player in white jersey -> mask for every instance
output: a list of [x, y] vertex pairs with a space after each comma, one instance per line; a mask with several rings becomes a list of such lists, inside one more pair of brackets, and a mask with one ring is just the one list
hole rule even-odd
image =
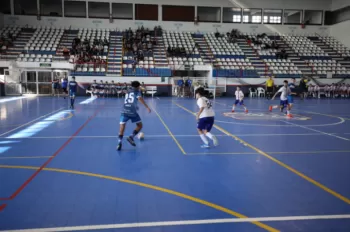
[[197, 126], [198, 132], [204, 144], [200, 147], [205, 148], [210, 148], [209, 143], [207, 137], [213, 141], [214, 146], [218, 146], [218, 141], [216, 137], [210, 132], [214, 124], [214, 122], [215, 112], [213, 111], [212, 104], [206, 97], [204, 97], [205, 92], [204, 88], [198, 88], [195, 93], [197, 101], [197, 104], [199, 108], [199, 112], [197, 113], [196, 118], [198, 122]]
[[281, 93], [280, 100], [280, 106], [276, 105], [272, 106], [274, 105], [269, 106], [269, 110], [272, 111], [272, 109], [276, 109], [276, 108], [280, 107], [280, 111], [283, 112], [283, 110], [286, 106], [287, 108], [287, 117], [292, 118], [292, 114], [290, 113], [291, 107], [288, 101], [288, 95], [289, 95], [293, 94], [288, 86], [288, 82], [286, 79], [284, 82], [284, 86], [279, 89], [276, 93], [271, 100], [274, 100], [278, 93]]
[[236, 99], [234, 104], [232, 108], [232, 112], [236, 111], [235, 110], [235, 108], [237, 105], [238, 104], [244, 107], [245, 111], [245, 113], [248, 113], [248, 111], [245, 105], [244, 106], [243, 98], [244, 100], [244, 95], [242, 91], [241, 91], [239, 86], [237, 86], [237, 88], [235, 92], [235, 95]]

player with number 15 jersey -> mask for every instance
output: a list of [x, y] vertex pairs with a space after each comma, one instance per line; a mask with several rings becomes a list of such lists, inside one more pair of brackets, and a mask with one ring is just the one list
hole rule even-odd
[[132, 87], [125, 95], [123, 110], [122, 110], [120, 118], [120, 127], [118, 143], [117, 150], [121, 150], [122, 146], [122, 142], [126, 125], [126, 124], [130, 119], [132, 123], [136, 123], [136, 127], [132, 134], [127, 138], [127, 140], [132, 146], [136, 146], [135, 141], [134, 143], [134, 138], [141, 130], [143, 126], [141, 119], [137, 111], [138, 111], [138, 101], [139, 101], [145, 106], [149, 113], [152, 111], [150, 109], [143, 99], [141, 95], [140, 88], [140, 83], [137, 81], [133, 81], [131, 85]]

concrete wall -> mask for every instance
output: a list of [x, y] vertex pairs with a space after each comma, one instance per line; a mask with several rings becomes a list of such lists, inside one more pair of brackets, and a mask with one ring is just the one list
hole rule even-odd
[[334, 0], [332, 1], [331, 10], [333, 11], [338, 9], [343, 8], [350, 5], [350, 1], [348, 0]]
[[348, 20], [332, 26], [331, 25], [330, 35], [336, 38], [342, 43], [349, 48], [350, 48], [350, 35], [349, 31], [350, 27], [350, 21]]

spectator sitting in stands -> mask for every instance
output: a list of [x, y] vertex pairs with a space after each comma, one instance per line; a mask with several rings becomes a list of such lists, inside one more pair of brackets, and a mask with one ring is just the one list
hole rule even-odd
[[153, 50], [152, 49], [152, 43], [149, 41], [147, 45], [148, 52], [149, 51]]
[[67, 61], [69, 59], [70, 53], [69, 49], [66, 48], [68, 47], [64, 47], [63, 50], [63, 55]]

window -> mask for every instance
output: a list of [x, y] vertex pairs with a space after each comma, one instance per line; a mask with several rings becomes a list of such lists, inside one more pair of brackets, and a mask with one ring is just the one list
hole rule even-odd
[[179, 6], [163, 5], [162, 8], [162, 17], [163, 21], [176, 21], [193, 22], [195, 18], [195, 7], [193, 6]]
[[11, 14], [11, 0], [2, 0], [1, 9], [0, 7], [0, 12], [6, 14]]
[[240, 23], [241, 21], [241, 15], [233, 15], [233, 22], [235, 22]]
[[264, 24], [281, 24], [282, 22], [282, 9], [264, 9]]
[[270, 16], [270, 20], [269, 23], [276, 24], [280, 24], [281, 22], [281, 17], [277, 16]]
[[65, 0], [64, 3], [64, 13], [65, 17], [78, 17], [85, 18], [86, 16], [86, 2], [82, 1], [71, 1]]
[[16, 15], [36, 15], [38, 14], [37, 9], [37, 0], [14, 0], [14, 4], [15, 12]]
[[243, 9], [243, 23], [255, 23], [260, 24], [262, 20], [262, 9], [254, 9], [250, 8], [252, 9]]
[[60, 0], [40, 0], [40, 14], [43, 16], [57, 16], [62, 17], [62, 1]]
[[263, 18], [263, 22], [264, 24], [268, 23], [268, 16], [264, 16]]
[[223, 10], [223, 22], [226, 23], [241, 23], [242, 21], [242, 9], [240, 8], [232, 8], [224, 7]]
[[244, 17], [243, 15], [243, 21], [244, 23], [248, 23], [249, 21], [249, 16], [245, 15]]
[[158, 5], [144, 4], [135, 4], [135, 19], [138, 20], [143, 20], [158, 21]]
[[109, 18], [110, 13], [109, 10], [109, 5], [111, 5], [107, 2], [88, 2], [88, 12], [89, 18]]
[[304, 13], [304, 23], [307, 25], [322, 25], [323, 21], [323, 11], [311, 10], [305, 10]]
[[286, 10], [288, 9], [284, 10], [284, 24], [295, 24], [299, 25], [301, 23], [302, 17], [302, 10]]
[[197, 15], [199, 20], [197, 21], [202, 22], [221, 22], [221, 8], [219, 7], [204, 7], [198, 6], [197, 9]]
[[252, 22], [255, 23], [261, 23], [261, 16], [252, 16]]
[[116, 19], [133, 19], [133, 4], [129, 3], [112, 3], [112, 17]]

